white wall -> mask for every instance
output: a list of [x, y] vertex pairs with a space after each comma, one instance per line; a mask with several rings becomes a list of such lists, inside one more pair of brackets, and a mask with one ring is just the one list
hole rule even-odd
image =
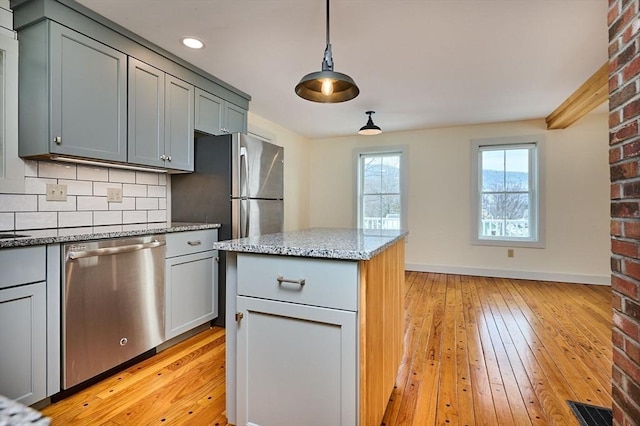
[[270, 139], [273, 143], [285, 147], [284, 192], [285, 203], [284, 222], [284, 230], [293, 230], [307, 228], [309, 224], [309, 164], [310, 140], [268, 120], [249, 112], [248, 119], [248, 131]]
[[[608, 284], [610, 273], [608, 133], [608, 114], [591, 114], [564, 130], [547, 131], [544, 120], [538, 120], [389, 133], [371, 137], [357, 136], [311, 141], [310, 226], [349, 227], [354, 225], [355, 197], [353, 148], [408, 144], [408, 215], [409, 235], [406, 255], [407, 269], [414, 270], [603, 284]], [[547, 242], [545, 249], [516, 248], [514, 258], [507, 258], [507, 248], [471, 245], [470, 190], [470, 139], [533, 134], [545, 134], [547, 147], [546, 169], [547, 187], [546, 198]]]

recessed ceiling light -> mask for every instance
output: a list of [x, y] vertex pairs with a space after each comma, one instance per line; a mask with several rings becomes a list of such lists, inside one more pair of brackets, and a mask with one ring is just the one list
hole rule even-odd
[[204, 43], [200, 40], [196, 38], [192, 37], [183, 37], [181, 41], [184, 46], [194, 49], [200, 49], [204, 47]]

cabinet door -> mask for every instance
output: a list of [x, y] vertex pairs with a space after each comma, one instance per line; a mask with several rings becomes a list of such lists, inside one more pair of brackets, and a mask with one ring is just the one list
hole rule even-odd
[[27, 405], [40, 401], [46, 397], [46, 286], [44, 282], [0, 290], [0, 394]]
[[128, 85], [129, 89], [128, 102], [129, 107], [128, 138], [128, 161], [132, 163], [163, 167], [165, 151], [165, 73], [134, 58], [129, 58], [129, 70]]
[[237, 296], [237, 311], [243, 315], [238, 324], [237, 361], [237, 424], [296, 426], [357, 425], [357, 401], [356, 312], [351, 312], [254, 298]]
[[51, 21], [50, 34], [51, 97], [50, 152], [90, 158], [124, 162], [127, 158], [126, 144], [127, 130], [127, 68], [126, 55], [116, 50]]
[[223, 128], [225, 133], [237, 133], [235, 132], [246, 133], [247, 131], [247, 111], [244, 109], [228, 102], [225, 102], [225, 119]]
[[165, 167], [175, 169], [189, 171], [194, 171], [194, 86], [167, 74], [165, 80], [165, 92], [166, 96], [165, 105], [165, 154], [166, 156]]
[[166, 298], [165, 339], [169, 339], [217, 317], [218, 313], [218, 276], [217, 251], [208, 251], [199, 253], [171, 258], [166, 260], [166, 274], [165, 278], [166, 292]]
[[221, 130], [222, 126], [224, 111], [224, 100], [214, 95], [197, 88], [195, 90], [195, 130], [215, 135], [223, 134]]

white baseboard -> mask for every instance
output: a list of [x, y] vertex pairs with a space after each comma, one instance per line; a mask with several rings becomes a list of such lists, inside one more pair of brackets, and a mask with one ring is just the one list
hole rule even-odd
[[404, 268], [408, 271], [427, 272], [463, 275], [491, 277], [532, 280], [545, 281], [551, 281], [582, 284], [609, 285], [611, 280], [610, 276], [561, 273], [532, 271], [508, 270], [453, 266], [439, 265], [413, 264], [406, 264]]

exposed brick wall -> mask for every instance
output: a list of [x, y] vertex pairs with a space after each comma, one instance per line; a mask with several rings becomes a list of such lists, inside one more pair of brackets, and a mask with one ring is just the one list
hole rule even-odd
[[640, 27], [639, 0], [610, 0], [608, 13], [609, 37], [609, 67], [610, 143], [611, 211], [612, 220], [611, 225], [613, 317], [613, 408], [615, 425], [640, 425], [640, 199], [640, 175], [639, 170], [640, 148], [640, 136], [638, 132], [640, 120]]

